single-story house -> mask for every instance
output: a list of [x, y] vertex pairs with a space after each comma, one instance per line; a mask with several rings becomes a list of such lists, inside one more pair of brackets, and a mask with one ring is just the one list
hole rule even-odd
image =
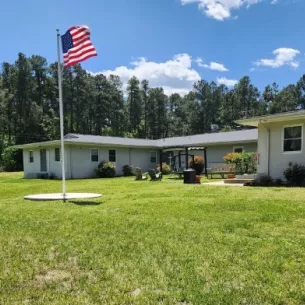
[[250, 118], [236, 121], [238, 124], [247, 126], [258, 127], [258, 168], [257, 173], [260, 175], [268, 175], [274, 178], [282, 178], [284, 170], [288, 168], [290, 162], [295, 163], [305, 164], [304, 135], [305, 110], [296, 111]]
[[[229, 152], [238, 152], [242, 151], [257, 152], [257, 140], [258, 136], [257, 129], [248, 130], [214, 133], [179, 137], [167, 138], [156, 140], [111, 137], [75, 134], [67, 134], [64, 139], [65, 147], [65, 169], [67, 179], [80, 178], [87, 178], [95, 176], [95, 170], [100, 162], [105, 161], [113, 162], [116, 166], [116, 175], [122, 175], [122, 167], [125, 165], [131, 165], [135, 167], [139, 167], [144, 171], [148, 171], [149, 168], [156, 168], [159, 163], [165, 162], [172, 163], [173, 159], [178, 163], [177, 166], [187, 169], [189, 154], [200, 155], [204, 157], [206, 161], [206, 168], [212, 164], [219, 163], [223, 163], [223, 156]], [[15, 146], [23, 150], [24, 178], [36, 178], [43, 174], [52, 174], [61, 179], [61, 171], [60, 140], [41, 142]]]

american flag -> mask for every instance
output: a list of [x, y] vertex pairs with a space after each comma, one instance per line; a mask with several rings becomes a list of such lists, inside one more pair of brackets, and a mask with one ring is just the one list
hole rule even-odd
[[93, 56], [97, 56], [96, 50], [92, 44], [90, 40], [90, 31], [89, 26], [83, 25], [81, 26], [75, 26], [70, 28], [65, 34], [61, 36], [62, 40], [62, 44], [64, 61], [64, 67], [72, 66]]

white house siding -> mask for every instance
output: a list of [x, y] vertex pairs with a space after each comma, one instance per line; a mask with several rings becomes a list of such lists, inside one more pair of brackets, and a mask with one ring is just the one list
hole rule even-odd
[[[270, 145], [269, 168], [269, 175], [275, 178], [283, 178], [283, 174], [284, 170], [288, 167], [290, 162], [296, 163], [305, 164], [305, 155], [304, 134], [305, 130], [304, 128], [305, 120], [296, 120], [290, 123], [272, 123], [264, 125], [270, 130]], [[283, 127], [291, 125], [299, 125], [297, 124], [303, 125], [302, 151], [300, 152], [283, 153]], [[259, 174], [268, 174], [268, 161], [266, 161], [268, 157], [267, 146], [267, 136], [268, 130], [263, 128], [262, 124], [259, 128], [259, 141], [258, 139], [259, 146], [258, 150], [259, 156]]]
[[[153, 149], [155, 148], [149, 149], [141, 149], [131, 148], [130, 151], [130, 165], [141, 168], [142, 172], [147, 172], [149, 168], [150, 169], [156, 169], [159, 163], [159, 153], [158, 149]], [[157, 156], [157, 162], [155, 163], [151, 163], [150, 160], [150, 153], [152, 152], [156, 152]]]
[[257, 173], [260, 175], [268, 175], [269, 173], [268, 163], [269, 157], [269, 133], [268, 129], [269, 127], [264, 126], [266, 125], [259, 124], [258, 129], [259, 134], [258, 143], [258, 162]]
[[[46, 174], [44, 173], [53, 174], [57, 177], [61, 179], [61, 163], [55, 161], [55, 147], [47, 147], [46, 150], [47, 168], [47, 172], [41, 172], [40, 167], [40, 148], [31, 149], [27, 149], [23, 150], [23, 158], [24, 174], [24, 178], [37, 178], [41, 174]], [[66, 177], [70, 179], [69, 151], [69, 147], [65, 148], [66, 173]], [[33, 151], [34, 162], [30, 163], [29, 158], [30, 151]]]
[[[95, 171], [97, 168], [99, 163], [103, 161], [109, 161], [109, 150], [116, 150], [116, 162], [112, 162], [116, 165], [116, 175], [118, 176], [122, 175], [122, 167], [125, 165], [131, 165], [135, 167], [140, 167], [142, 171], [146, 171], [150, 168], [156, 168], [157, 163], [151, 165], [150, 160], [150, 152], [156, 150], [150, 149], [139, 149], [127, 148], [115, 147], [75, 146], [71, 146], [70, 169], [71, 167], [71, 178], [89, 178], [95, 176]], [[98, 149], [99, 153], [99, 162], [91, 162], [91, 149]], [[157, 162], [158, 162], [158, 153], [157, 155]]]
[[[220, 163], [224, 163], [223, 157], [228, 153], [230, 153], [234, 151], [234, 147], [243, 147], [244, 150], [248, 152], [257, 152], [257, 143], [255, 142], [250, 142], [248, 143], [244, 143], [225, 145], [221, 145], [211, 146], [206, 148], [207, 154], [207, 167], [209, 167], [213, 164]], [[188, 153], [196, 156], [200, 156], [204, 158], [204, 151], [202, 150], [192, 150]], [[181, 157], [181, 167], [185, 168], [185, 156], [183, 155]], [[176, 158], [176, 165], [178, 168], [178, 157], [177, 156]], [[178, 156], [178, 151], [174, 151], [174, 155]], [[181, 150], [181, 154], [184, 154], [186, 152], [183, 150]]]

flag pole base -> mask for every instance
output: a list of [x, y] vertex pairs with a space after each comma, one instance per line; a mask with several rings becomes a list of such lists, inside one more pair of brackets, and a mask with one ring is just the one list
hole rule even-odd
[[51, 193], [49, 194], [36, 194], [24, 196], [25, 201], [26, 200], [35, 201], [57, 201], [62, 200], [64, 201], [74, 199], [94, 199], [102, 197], [102, 195], [101, 194], [91, 193], [65, 193], [67, 194], [59, 193]]

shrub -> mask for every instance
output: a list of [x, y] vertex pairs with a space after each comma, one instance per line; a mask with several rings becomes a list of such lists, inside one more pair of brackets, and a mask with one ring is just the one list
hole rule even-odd
[[255, 181], [245, 183], [245, 186], [251, 186], [266, 187], [279, 186], [283, 186], [285, 185], [283, 180], [279, 178], [275, 179], [272, 179], [270, 176], [266, 175], [265, 176], [261, 176], [254, 180]]
[[275, 185], [274, 181], [270, 176], [266, 175], [262, 176], [261, 176], [255, 179], [252, 183], [253, 186], [257, 186], [268, 187], [273, 186]]
[[[167, 163], [163, 162], [162, 165], [162, 174], [165, 175], [166, 175], [170, 174], [171, 170], [170, 164], [169, 166]], [[160, 165], [157, 166], [157, 171], [160, 172]]]
[[11, 147], [9, 147], [5, 149], [4, 150], [1, 157], [2, 157], [2, 164], [4, 171], [11, 172], [17, 171], [21, 171], [22, 169], [22, 152], [18, 150]]
[[223, 157], [224, 161], [228, 164], [233, 164], [234, 166], [234, 170], [235, 174], [251, 174], [256, 173], [257, 167], [257, 153], [241, 152], [243, 153], [229, 153]]
[[130, 165], [124, 165], [122, 168], [123, 175], [126, 177], [131, 176], [133, 176], [134, 175], [133, 170], [134, 170], [132, 166]]
[[115, 176], [116, 172], [116, 168], [114, 164], [110, 162], [102, 162], [98, 165], [98, 169], [96, 171], [98, 177], [103, 178], [113, 178]]
[[305, 184], [305, 166], [300, 164], [294, 163], [289, 163], [289, 167], [284, 171], [284, 175], [289, 185], [294, 186], [304, 186]]
[[193, 158], [189, 163], [190, 167], [196, 170], [196, 175], [200, 175], [202, 172], [204, 168], [204, 161], [203, 157], [199, 156], [195, 156], [193, 162]]

